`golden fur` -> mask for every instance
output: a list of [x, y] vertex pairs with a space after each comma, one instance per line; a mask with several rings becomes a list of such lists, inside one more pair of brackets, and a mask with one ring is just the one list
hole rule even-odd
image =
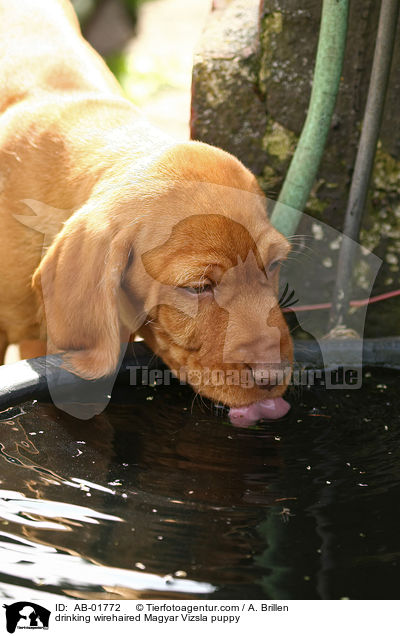
[[[82, 38], [76, 17], [68, 0], [0, 0], [0, 33], [2, 50], [7, 53], [0, 61], [0, 357], [9, 343], [21, 343], [23, 355], [38, 354], [37, 340], [47, 341], [48, 351], [64, 352], [71, 369], [82, 377], [97, 378], [115, 371], [121, 344], [134, 333], [142, 335], [153, 350], [178, 372], [208, 369], [259, 369], [291, 365], [293, 346], [276, 298], [279, 267], [274, 265], [288, 254], [289, 244], [268, 222], [264, 199], [253, 175], [235, 158], [225, 152], [198, 142], [176, 143], [148, 125], [128, 100], [123, 97], [120, 87], [99, 56]], [[266, 389], [204, 383], [203, 379], [190, 382], [202, 394], [232, 406], [283, 394], [286, 383]], [[193, 287], [205, 285], [203, 293], [193, 293]]]

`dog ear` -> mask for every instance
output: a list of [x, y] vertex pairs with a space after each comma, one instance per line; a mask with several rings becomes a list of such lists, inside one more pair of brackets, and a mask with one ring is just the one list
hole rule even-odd
[[120, 354], [121, 342], [129, 339], [127, 329], [121, 324], [118, 312], [118, 292], [124, 272], [130, 257], [131, 242], [115, 221], [115, 217], [83, 208], [71, 216], [53, 242], [33, 276], [33, 287], [41, 297], [46, 318], [48, 353], [62, 353], [68, 369], [82, 378], [95, 379], [111, 374], [117, 366]]

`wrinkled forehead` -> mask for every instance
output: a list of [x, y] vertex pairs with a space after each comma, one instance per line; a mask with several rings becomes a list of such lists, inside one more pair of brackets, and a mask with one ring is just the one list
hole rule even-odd
[[267, 243], [280, 242], [282, 246], [286, 244], [285, 238], [273, 229], [268, 220], [265, 197], [259, 192], [251, 192], [238, 188], [217, 184], [183, 180], [178, 183], [168, 184], [168, 187], [162, 187], [158, 196], [152, 202], [157, 208], [155, 232], [162, 235], [162, 242], [172, 235], [177, 236], [186, 231], [188, 241], [195, 236], [199, 244], [204, 240], [208, 246], [211, 243], [227, 250], [230, 241], [232, 249], [239, 253], [253, 249], [255, 244], [260, 249], [266, 249]]
[[157, 280], [170, 285], [189, 284], [192, 279], [200, 278], [206, 274], [219, 280], [223, 273], [246, 261], [246, 270], [264, 270], [272, 261], [286, 257], [288, 249], [286, 240], [266, 222], [256, 228], [261, 234], [252, 235], [244, 225], [225, 216], [216, 214], [201, 214], [188, 217], [174, 224], [171, 232], [166, 241], [154, 248], [146, 251], [142, 256], [142, 261], [147, 273]]
[[189, 203], [192, 210], [198, 213], [209, 214], [218, 214], [243, 225], [251, 234], [256, 230], [259, 223], [264, 223], [267, 221], [266, 200], [261, 191], [248, 191], [234, 185], [230, 186], [226, 185], [204, 182], [185, 181], [175, 192], [178, 197], [183, 197], [183, 202], [185, 206]]
[[243, 262], [251, 251], [253, 253], [260, 264], [265, 263], [273, 258], [283, 258], [288, 251], [285, 239], [275, 231], [266, 219], [257, 222], [253, 220], [243, 223], [221, 214], [196, 214], [174, 224], [168, 242], [172, 251], [176, 253], [180, 251], [197, 257], [201, 260], [217, 261], [222, 259], [230, 264], [235, 264], [239, 257]]

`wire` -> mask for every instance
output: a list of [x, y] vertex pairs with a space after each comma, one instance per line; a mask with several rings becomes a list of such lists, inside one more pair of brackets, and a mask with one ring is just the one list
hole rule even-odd
[[345, 217], [342, 243], [340, 248], [336, 281], [333, 297], [332, 309], [329, 321], [330, 328], [346, 323], [346, 313], [350, 304], [351, 286], [360, 228], [367, 198], [368, 191], [383, 114], [393, 55], [400, 4], [400, 0], [382, 0], [381, 5], [379, 23], [367, 100], [360, 139], [354, 169]]
[[[350, 307], [360, 307], [375, 303], [395, 297], [400, 295], [400, 290], [396, 290], [384, 293], [370, 298], [355, 300], [350, 301]], [[282, 308], [282, 311], [285, 313], [294, 311], [295, 313], [299, 312], [308, 311], [329, 309], [332, 307], [332, 303], [319, 303], [321, 304], [305, 305], [301, 305], [299, 306]]]

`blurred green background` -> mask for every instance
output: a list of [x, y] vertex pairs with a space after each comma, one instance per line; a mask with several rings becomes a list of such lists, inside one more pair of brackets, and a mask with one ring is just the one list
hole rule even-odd
[[212, 0], [71, 0], [79, 16], [84, 37], [101, 54], [121, 85], [126, 95], [156, 127], [178, 140], [186, 141], [189, 137], [189, 127], [193, 57], [195, 47], [211, 8]]
[[[84, 27], [86, 22], [94, 13], [100, 6], [105, 4], [104, 0], [71, 0], [78, 15], [82, 27]], [[137, 9], [140, 4], [147, 0], [114, 0], [124, 6], [133, 21], [135, 22], [137, 17]]]
[[[173, 105], [170, 99], [173, 93], [177, 96], [178, 92], [190, 90], [193, 48], [211, 4], [211, 0], [71, 0], [81, 22], [83, 35], [102, 56], [122, 86], [128, 98], [141, 108], [145, 108], [156, 98], [164, 103], [159, 103], [158, 112], [165, 111], [165, 115], [173, 118], [176, 110], [182, 111], [183, 106]], [[191, 108], [186, 98], [184, 107], [187, 112]], [[154, 119], [153, 112], [148, 112], [149, 119]]]

